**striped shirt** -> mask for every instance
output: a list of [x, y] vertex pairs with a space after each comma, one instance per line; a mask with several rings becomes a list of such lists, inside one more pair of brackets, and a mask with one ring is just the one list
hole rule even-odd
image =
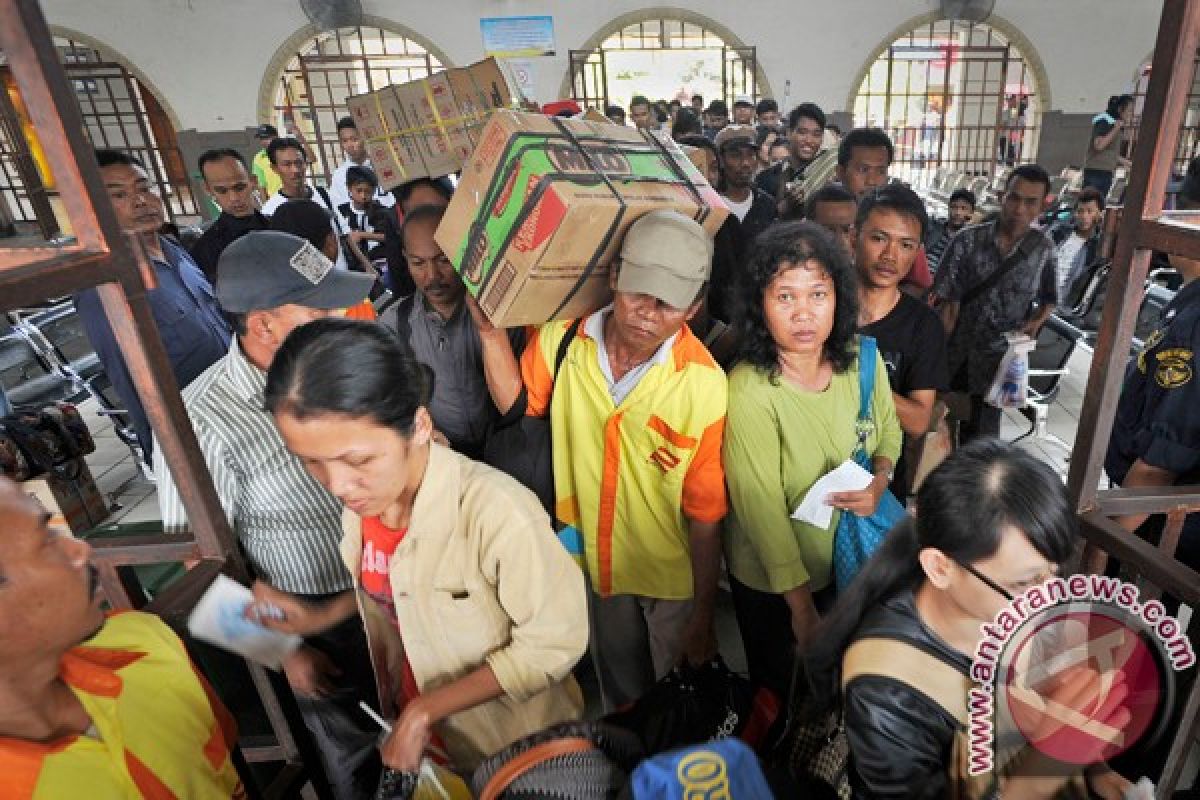
[[[298, 594], [330, 594], [351, 588], [352, 581], [341, 561], [338, 545], [341, 537], [341, 505], [335, 497], [322, 487], [287, 449], [264, 404], [265, 373], [246, 360], [235, 337], [228, 354], [187, 386], [182, 396], [221, 503], [230, 524], [258, 574], [276, 588]], [[187, 529], [186, 511], [159, 449], [155, 447], [155, 470], [164, 531], [176, 532]]]

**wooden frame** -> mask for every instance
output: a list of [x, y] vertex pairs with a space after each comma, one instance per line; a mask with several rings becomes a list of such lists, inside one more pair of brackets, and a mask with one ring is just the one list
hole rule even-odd
[[[1084, 560], [1097, 550], [1115, 557], [1151, 587], [1151, 593], [1164, 592], [1193, 608], [1200, 606], [1200, 575], [1173, 558], [1186, 513], [1200, 510], [1200, 487], [1186, 486], [1146, 489], [1098, 489], [1100, 476], [1117, 409], [1135, 323], [1153, 250], [1200, 258], [1200, 212], [1163, 214], [1163, 204], [1192, 80], [1200, 30], [1200, 0], [1165, 0], [1133, 163], [1117, 233], [1110, 284], [1081, 413], [1068, 481], [1069, 493], [1087, 543]], [[1192, 686], [1157, 789], [1157, 797], [1169, 797], [1180, 781], [1189, 752], [1200, 733], [1200, 683]], [[1166, 513], [1167, 523], [1157, 548], [1121, 528], [1113, 518], [1128, 513]]]
[[[139, 241], [122, 234], [88, 141], [80, 111], [40, 7], [35, 0], [0, 0], [0, 45], [42, 145], [75, 238], [60, 245], [0, 249], [0, 312], [95, 287], [158, 442], [176, 483], [193, 532], [95, 539], [93, 557], [107, 601], [115, 608], [132, 608], [145, 602], [128, 591], [120, 568], [129, 565], [183, 560], [191, 563], [190, 571], [147, 606], [178, 628], [207, 586], [223, 571], [245, 582], [249, 574], [221, 506], [186, 413], [145, 292], [156, 287], [154, 272]], [[295, 797], [303, 781], [310, 780], [322, 798], [329, 796], [317, 755], [284, 680], [250, 664], [251, 673], [272, 726], [276, 744], [246, 751], [251, 760], [284, 761], [286, 780], [269, 787], [268, 796]]]

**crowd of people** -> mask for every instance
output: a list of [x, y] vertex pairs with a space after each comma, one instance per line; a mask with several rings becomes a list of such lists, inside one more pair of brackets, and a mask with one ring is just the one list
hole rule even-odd
[[[583, 714], [586, 702], [573, 672], [590, 663], [605, 712], [633, 703], [680, 663], [703, 664], [717, 655], [716, 604], [726, 577], [751, 678], [787, 703], [803, 673], [818, 697], [842, 707], [856, 797], [934, 797], [970, 785], [960, 796], [1052, 797], [1081, 775], [1096, 795], [1116, 800], [1131, 784], [1099, 763], [1061, 775], [1024, 759], [983, 787], [950, 754], [963, 723], [880, 664], [864, 670], [855, 643], [873, 641], [877, 660], [918, 646], [932, 666], [965, 679], [981, 625], [1021, 591], [1067, 568], [1078, 539], [1060, 476], [1023, 450], [999, 440], [1002, 411], [984, 402], [1011, 332], [1037, 333], [1096, 254], [1104, 195], [1082, 191], [1070, 220], [1047, 232], [1036, 225], [1051, 185], [1045, 169], [1029, 163], [1011, 169], [995, 217], [983, 220], [969, 191], [950, 196], [947, 220], [931, 220], [921, 196], [888, 176], [896, 150], [882, 129], [832, 130], [819, 106], [804, 102], [783, 116], [776, 102], [737, 97], [732, 108], [694, 96], [690, 107], [634, 101], [605, 111], [613, 123], [658, 128], [712, 155], [709, 178], [730, 210], [716, 236], [676, 211], [652, 211], [631, 225], [611, 272], [612, 303], [585, 316], [512, 331], [492, 326], [434, 236], [454, 190], [445, 178], [381, 190], [352, 119], [337, 124], [345, 159], [325, 187], [313, 182], [308, 143], [263, 124], [251, 163], [234, 149], [204, 152], [197, 165], [220, 215], [189, 248], [163, 233], [163, 206], [142, 163], [115, 150], [96, 153], [121, 228], [141, 241], [160, 281], [147, 295], [216, 493], [256, 577], [251, 613], [264, 625], [305, 638], [284, 665], [337, 797], [371, 797], [382, 769], [414, 772], [428, 753], [464, 773], [521, 737]], [[170, 632], [142, 614], [102, 618], [86, 545], [55, 533], [11, 486], [0, 485], [0, 518], [14, 543], [0, 554], [0, 762], [19, 784], [15, 797], [61, 797], [64, 786], [136, 787], [146, 796], [226, 797], [236, 792], [225, 713]], [[1139, 393], [1118, 418], [1123, 475], [1173, 481], [1196, 473], [1200, 459], [1166, 418], [1179, 399], [1144, 362], [1130, 373]], [[154, 466], [165, 531], [186, 530], [188, 514], [152, 436], [96, 293], [75, 298], [85, 326]], [[842, 515], [872, 516], [887, 492], [915, 507], [847, 590], [834, 583], [834, 535]], [[550, 432], [553, 497], [548, 507], [492, 460], [488, 445], [500, 431], [537, 420]], [[796, 514], [812, 486], [852, 456], [862, 446], [872, 473], [866, 486], [825, 496], [833, 511], [823, 527]], [[952, 392], [966, 397], [956, 451], [917, 486], [916, 463]], [[1181, 305], [1163, 342], [1196, 337]], [[392, 726], [383, 743], [359, 701], [378, 709]], [[1096, 141], [1120, 127], [1125, 108], [1117, 103]], [[864, 399], [860, 372], [879, 375]]]

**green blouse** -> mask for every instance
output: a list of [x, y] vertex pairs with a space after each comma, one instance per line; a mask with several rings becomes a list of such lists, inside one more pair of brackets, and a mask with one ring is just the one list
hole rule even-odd
[[[767, 373], [749, 364], [740, 364], [730, 372], [728, 412], [722, 456], [732, 509], [725, 521], [725, 550], [730, 571], [739, 582], [759, 591], [781, 593], [807, 583], [814, 592], [830, 585], [833, 538], [841, 513], [835, 509], [829, 528], [824, 530], [790, 517], [814, 482], [851, 457], [856, 443], [856, 420], [860, 402], [858, 359], [843, 373], [836, 373], [824, 392], [803, 391], [780, 376], [773, 385]], [[874, 429], [866, 441], [867, 453], [896, 462], [902, 448], [902, 435], [883, 361], [877, 356], [876, 377], [871, 403]]]

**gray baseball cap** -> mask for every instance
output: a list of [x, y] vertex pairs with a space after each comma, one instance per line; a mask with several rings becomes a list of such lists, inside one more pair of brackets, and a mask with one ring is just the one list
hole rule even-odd
[[657, 210], [645, 214], [631, 225], [625, 236], [620, 253], [621, 263], [616, 286], [618, 291], [652, 295], [676, 309], [685, 309], [693, 303], [705, 282], [709, 280], [714, 249], [713, 238], [698, 222], [674, 210]]
[[335, 269], [333, 263], [307, 240], [281, 231], [260, 230], [250, 232], [225, 248], [219, 259], [216, 289], [217, 299], [224, 310], [235, 313], [271, 309], [291, 304], [324, 310], [347, 308], [367, 298], [374, 281], [371, 275]]

